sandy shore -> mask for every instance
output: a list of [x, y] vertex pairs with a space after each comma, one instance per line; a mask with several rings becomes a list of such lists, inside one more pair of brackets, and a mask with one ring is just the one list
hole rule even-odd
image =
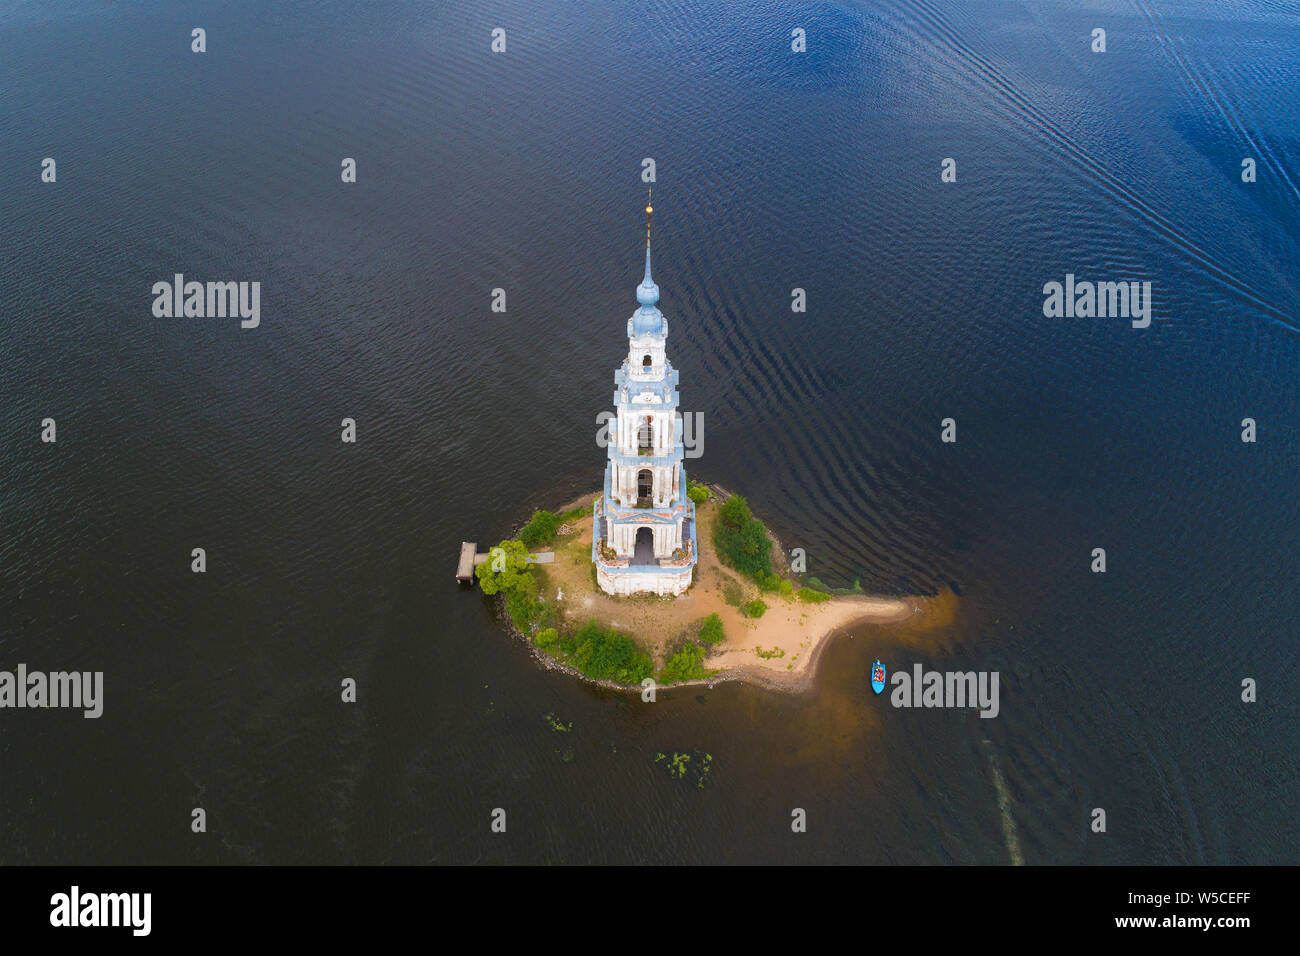
[[[697, 509], [699, 555], [694, 586], [678, 599], [643, 596], [615, 598], [595, 586], [590, 558], [592, 521], [590, 513], [567, 524], [553, 546], [556, 556], [554, 564], [536, 566], [543, 598], [556, 604], [567, 625], [580, 625], [592, 619], [634, 635], [660, 664], [685, 640], [696, 635], [701, 622], [715, 612], [723, 621], [726, 640], [712, 650], [704, 664], [720, 672], [702, 684], [738, 679], [796, 692], [810, 686], [821, 651], [836, 633], [856, 623], [893, 624], [904, 622], [927, 629], [951, 617], [951, 601], [941, 601], [943, 613], [936, 613], [935, 598], [837, 595], [819, 604], [781, 598], [777, 593], [760, 594], [757, 586], [721, 564], [711, 544], [719, 505], [714, 498]], [[738, 594], [742, 603], [761, 596], [769, 608], [760, 619], [747, 619], [735, 605]], [[557, 512], [589, 506], [597, 495], [592, 493], [558, 508]], [[773, 549], [774, 564], [781, 565], [779, 542]]]

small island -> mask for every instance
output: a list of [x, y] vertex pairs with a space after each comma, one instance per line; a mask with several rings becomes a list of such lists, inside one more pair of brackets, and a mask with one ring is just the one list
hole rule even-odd
[[[497, 596], [514, 632], [531, 647], [540, 661], [603, 685], [639, 689], [645, 677], [663, 685], [743, 680], [793, 692], [811, 687], [817, 659], [834, 634], [856, 623], [904, 624], [909, 633], [938, 627], [952, 616], [952, 597], [877, 597], [846, 590], [834, 594], [814, 576], [801, 582], [791, 573], [781, 546], [752, 513], [744, 497], [694, 483], [689, 486], [698, 521], [698, 558], [693, 584], [680, 596], [610, 596], [598, 586], [591, 556], [594, 492], [553, 511], [538, 510], [516, 536], [493, 547], [474, 573], [485, 593]], [[550, 563], [529, 563], [529, 556], [542, 551], [554, 552]]]
[[625, 325], [629, 351], [614, 376], [614, 411], [596, 440], [608, 453], [602, 489], [554, 511], [537, 510], [516, 537], [477, 557], [473, 542], [462, 542], [458, 580], [477, 578], [485, 594], [496, 595], [517, 632], [546, 663], [612, 686], [640, 688], [648, 678], [660, 685], [744, 678], [787, 688], [808, 687], [817, 658], [833, 633], [852, 623], [936, 622], [924, 599], [913, 597], [869, 597], [856, 585], [849, 593], [833, 594], [815, 578], [795, 579], [781, 546], [753, 514], [745, 498], [687, 480], [684, 458], [701, 449], [678, 409], [678, 373], [667, 356], [668, 321], [658, 307], [660, 291], [651, 274], [650, 206], [647, 202], [644, 276], [636, 291], [638, 307]]

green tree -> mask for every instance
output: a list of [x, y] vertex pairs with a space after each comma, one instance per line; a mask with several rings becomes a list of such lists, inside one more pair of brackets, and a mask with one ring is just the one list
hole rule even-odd
[[771, 571], [770, 556], [771, 542], [762, 523], [754, 518], [746, 501], [742, 496], [734, 495], [724, 503], [719, 512], [719, 519], [714, 532], [715, 542], [720, 558], [724, 563], [761, 582]]
[[521, 576], [532, 578], [527, 562], [528, 550], [520, 541], [506, 540], [489, 551], [488, 559], [474, 568], [484, 594], [493, 595], [502, 590], [510, 590], [517, 585]]
[[589, 677], [615, 681], [621, 683], [636, 684], [653, 672], [653, 660], [639, 648], [631, 638], [616, 631], [603, 629], [594, 621], [590, 621], [575, 633], [562, 636], [558, 645], [562, 655], [567, 662]]
[[744, 528], [752, 519], [752, 513], [745, 498], [739, 495], [732, 495], [723, 504], [719, 513], [719, 520], [721, 524], [740, 530]]

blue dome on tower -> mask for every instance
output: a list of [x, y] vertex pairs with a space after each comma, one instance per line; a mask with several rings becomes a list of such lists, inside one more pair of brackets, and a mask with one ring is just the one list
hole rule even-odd
[[642, 282], [637, 288], [637, 297], [640, 307], [633, 316], [632, 329], [634, 335], [662, 334], [663, 326], [663, 316], [656, 307], [659, 297], [659, 289], [652, 279], [649, 238], [647, 237], [645, 274]]

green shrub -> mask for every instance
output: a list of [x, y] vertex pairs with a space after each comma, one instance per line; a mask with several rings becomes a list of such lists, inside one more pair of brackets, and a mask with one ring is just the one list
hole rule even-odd
[[762, 523], [754, 518], [744, 498], [739, 495], [733, 495], [722, 505], [714, 532], [715, 544], [720, 560], [728, 566], [756, 579], [771, 573], [770, 554], [771, 542]]
[[691, 501], [698, 506], [702, 504], [710, 498], [710, 493], [707, 487], [688, 480], [688, 489], [687, 494]]
[[652, 673], [654, 666], [652, 658], [640, 650], [631, 638], [616, 631], [603, 629], [596, 621], [590, 621], [577, 631], [559, 638], [558, 645], [562, 658], [585, 675], [597, 679], [611, 680], [621, 683], [636, 684]]
[[550, 511], [542, 510], [536, 510], [529, 521], [520, 532], [519, 539], [527, 548], [534, 549], [553, 540], [560, 523], [559, 517]]
[[779, 587], [779, 593], [782, 598], [788, 600], [792, 599], [794, 594], [794, 586], [792, 582], [785, 579], [781, 579]]
[[808, 587], [804, 587], [799, 590], [797, 597], [802, 601], [809, 603], [822, 603], [830, 600], [831, 595]]
[[512, 621], [522, 630], [541, 616], [544, 606], [538, 599], [538, 583], [532, 575], [528, 574], [519, 577], [515, 586], [507, 592], [505, 602], [506, 610]]
[[731, 606], [739, 608], [743, 601], [743, 593], [740, 583], [728, 577], [724, 582], [723, 589], [723, 595], [725, 603]]
[[704, 644], [710, 646], [720, 643], [726, 640], [722, 621], [718, 613], [712, 613], [705, 620], [699, 631], [699, 639]]
[[752, 601], [745, 604], [741, 609], [743, 615], [750, 618], [758, 618], [762, 617], [768, 607], [761, 599], [757, 598]]
[[782, 579], [774, 573], [768, 572], [756, 576], [756, 582], [762, 592], [775, 592], [779, 591], [782, 583]]
[[739, 495], [733, 495], [726, 500], [719, 511], [719, 522], [737, 528], [741, 528], [754, 518], [745, 498]]
[[705, 650], [698, 643], [690, 642], [685, 645], [665, 663], [658, 676], [660, 683], [667, 684], [688, 680], [701, 679], [709, 676], [715, 672], [702, 666]]
[[539, 631], [534, 639], [534, 643], [539, 647], [544, 649], [552, 647], [558, 642], [558, 632], [556, 628], [552, 627], [546, 627]]

